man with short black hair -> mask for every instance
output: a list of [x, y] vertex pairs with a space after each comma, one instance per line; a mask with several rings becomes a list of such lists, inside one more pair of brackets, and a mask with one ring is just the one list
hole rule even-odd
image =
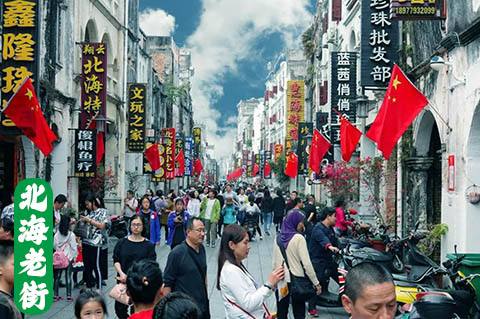
[[[309, 251], [313, 266], [323, 291], [328, 291], [329, 278], [333, 278], [338, 284], [338, 266], [333, 257], [333, 253], [338, 253], [337, 242], [333, 229], [336, 219], [335, 210], [330, 207], [325, 207], [322, 211], [320, 217], [321, 221], [314, 226], [309, 241]], [[309, 302], [309, 313], [311, 317], [318, 317], [318, 313], [316, 306], [317, 299], [315, 295]]]
[[0, 318], [21, 319], [22, 315], [16, 306], [13, 298], [11, 294], [14, 282], [14, 244], [13, 240], [0, 240]]
[[345, 282], [345, 290], [342, 296], [342, 302], [345, 310], [351, 315], [351, 319], [393, 319], [395, 315], [397, 308], [395, 289], [392, 276], [384, 267], [370, 262], [364, 262], [352, 268], [348, 273]]
[[292, 209], [294, 208], [296, 204], [295, 201], [298, 197], [298, 192], [296, 191], [292, 191], [290, 195], [290, 199], [287, 203], [286, 205], [286, 209], [287, 213]]
[[164, 273], [164, 282], [165, 286], [164, 291], [165, 296], [172, 292], [182, 292], [193, 298], [197, 303], [201, 311], [199, 318], [206, 319], [210, 318], [208, 295], [207, 290], [207, 270], [206, 253], [203, 244], [205, 233], [205, 227], [201, 219], [193, 217], [186, 221], [186, 230], [187, 236], [185, 241], [175, 247], [169, 254], [166, 267]]
[[58, 231], [58, 227], [60, 222], [61, 216], [61, 211], [67, 201], [66, 195], [60, 194], [55, 197], [53, 206], [54, 210], [54, 234]]

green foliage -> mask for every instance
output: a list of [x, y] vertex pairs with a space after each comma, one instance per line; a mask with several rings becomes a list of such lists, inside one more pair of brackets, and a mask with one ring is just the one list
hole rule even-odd
[[166, 87], [165, 91], [167, 103], [170, 105], [177, 104], [178, 100], [184, 98], [188, 97], [190, 89], [190, 87], [188, 84], [184, 84], [178, 87], [173, 84], [173, 80], [172, 79], [168, 79], [166, 83]]
[[284, 186], [290, 181], [290, 177], [286, 175], [285, 174], [285, 170], [286, 160], [284, 155], [283, 155], [281, 156], [280, 156], [276, 164], [273, 162], [271, 162], [271, 166], [274, 173], [275, 173], [275, 177], [277, 181], [280, 185]]
[[361, 172], [361, 182], [368, 192], [368, 196], [367, 200], [375, 215], [377, 226], [386, 225], [384, 218], [381, 212], [381, 205], [384, 200], [381, 194], [381, 188], [383, 188], [385, 179], [384, 165], [384, 161], [383, 157], [367, 157], [364, 159], [358, 159], [357, 164]]
[[247, 140], [246, 143], [247, 148], [251, 148], [252, 146], [252, 140]]
[[401, 162], [405, 163], [408, 158], [414, 155], [414, 150], [413, 131], [413, 127], [411, 124], [402, 136], [401, 145]]
[[425, 255], [430, 257], [434, 255], [435, 250], [440, 243], [442, 236], [446, 235], [449, 229], [448, 225], [443, 223], [433, 225], [431, 224], [427, 225], [428, 233], [427, 237], [421, 240], [417, 246]]
[[128, 190], [132, 190], [134, 193], [135, 194], [137, 193], [139, 186], [140, 179], [141, 175], [138, 175], [136, 172], [132, 171], [128, 171], [124, 174], [126, 175], [127, 187]]
[[315, 47], [314, 38], [314, 26], [313, 24], [303, 33], [302, 38], [302, 43], [305, 57], [309, 60], [313, 60], [314, 56]]
[[103, 195], [104, 196], [108, 194], [115, 196], [117, 195], [116, 188], [119, 183], [116, 176], [113, 171], [111, 166], [107, 171], [103, 164], [99, 164], [97, 167], [96, 177], [92, 178], [88, 178], [88, 181], [90, 189], [90, 193], [95, 194]]

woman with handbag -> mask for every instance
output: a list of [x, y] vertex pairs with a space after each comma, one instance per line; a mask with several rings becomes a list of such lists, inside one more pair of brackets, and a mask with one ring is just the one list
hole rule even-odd
[[97, 289], [101, 289], [102, 285], [102, 273], [99, 262], [102, 248], [107, 239], [107, 234], [106, 229], [109, 218], [107, 210], [101, 208], [101, 201], [93, 195], [89, 194], [86, 198], [85, 203], [88, 213], [87, 215], [81, 217], [81, 222], [87, 224], [88, 230], [82, 240], [82, 251], [84, 262], [84, 281], [85, 279], [87, 289], [91, 289], [96, 286]]
[[72, 271], [72, 262], [77, 256], [77, 248], [76, 237], [73, 232], [69, 230], [70, 222], [70, 218], [64, 215], [61, 215], [59, 226], [59, 230], [54, 236], [54, 241], [53, 246], [55, 251], [54, 256], [54, 295], [53, 300], [56, 301], [64, 299], [59, 296], [59, 284], [62, 272], [65, 271], [65, 278], [67, 297], [67, 301], [74, 301], [71, 295], [72, 289], [71, 277]]
[[218, 261], [217, 287], [221, 292], [224, 304], [227, 319], [242, 318], [256, 319], [267, 318], [274, 318], [267, 308], [265, 304], [266, 299], [271, 295], [280, 281], [284, 279], [284, 268], [280, 266], [275, 269], [269, 276], [266, 282], [263, 286], [258, 285], [256, 281], [243, 264], [242, 261], [247, 258], [250, 249], [249, 238], [246, 229], [236, 224], [232, 224], [225, 227], [221, 240]]
[[[128, 270], [135, 260], [140, 260], [147, 259], [155, 261], [156, 257], [155, 246], [148, 239], [143, 236], [146, 230], [144, 217], [136, 215], [131, 218], [129, 228], [131, 235], [121, 239], [117, 243], [114, 249], [113, 256], [114, 266], [117, 272], [117, 285], [123, 286], [114, 288], [115, 289], [121, 288], [126, 290], [126, 283]], [[119, 319], [127, 319], [129, 315], [128, 310], [129, 306], [117, 300], [115, 302], [115, 313]]]
[[318, 280], [310, 259], [306, 241], [302, 233], [305, 229], [304, 222], [305, 217], [300, 210], [303, 204], [299, 198], [295, 198], [296, 207], [285, 218], [282, 225], [280, 236], [277, 236], [274, 244], [273, 263], [274, 268], [282, 265], [286, 266], [285, 278], [288, 285], [289, 294], [280, 300], [277, 295], [277, 303], [278, 319], [286, 319], [288, 316], [288, 308], [291, 301], [295, 319], [304, 319], [306, 307], [304, 303], [316, 294], [321, 294], [321, 287]]

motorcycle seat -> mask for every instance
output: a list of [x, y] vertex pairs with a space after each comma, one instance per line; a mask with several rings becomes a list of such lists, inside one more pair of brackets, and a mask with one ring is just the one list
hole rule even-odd
[[335, 302], [339, 300], [339, 295], [332, 293], [328, 291], [322, 291], [322, 293], [318, 296], [322, 299], [326, 300], [330, 302]]
[[366, 247], [364, 248], [356, 249], [352, 249], [351, 248], [350, 253], [353, 257], [365, 260], [369, 260], [377, 262], [389, 262], [393, 260], [393, 256], [390, 254], [385, 252], [381, 252], [375, 249]]

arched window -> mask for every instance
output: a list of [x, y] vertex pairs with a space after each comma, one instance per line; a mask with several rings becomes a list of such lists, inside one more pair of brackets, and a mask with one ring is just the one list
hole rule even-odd
[[90, 20], [89, 20], [86, 26], [85, 33], [85, 42], [97, 42], [98, 36], [97, 28], [95, 23], [92, 19]]

